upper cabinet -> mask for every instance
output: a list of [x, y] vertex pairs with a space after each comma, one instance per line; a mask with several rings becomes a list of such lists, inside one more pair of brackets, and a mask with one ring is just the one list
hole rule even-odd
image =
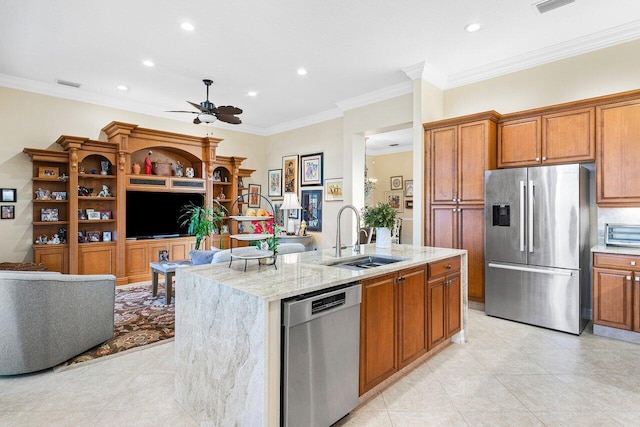
[[596, 182], [596, 203], [601, 206], [640, 206], [640, 99], [626, 101], [603, 105], [596, 108], [597, 131]]
[[498, 168], [557, 164], [562, 163], [587, 162], [595, 161], [595, 110], [593, 106], [543, 114], [537, 114], [527, 117], [522, 117], [522, 113], [518, 113], [517, 117], [503, 116], [498, 128]]

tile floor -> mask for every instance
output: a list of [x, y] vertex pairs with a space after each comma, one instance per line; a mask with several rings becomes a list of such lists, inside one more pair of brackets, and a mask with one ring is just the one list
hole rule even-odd
[[[635, 426], [640, 426], [640, 345], [594, 336], [587, 330], [579, 337], [488, 317], [478, 310], [469, 310], [469, 342], [463, 345], [452, 345], [367, 402], [339, 423], [345, 426]], [[50, 371], [14, 377], [0, 377], [0, 426], [196, 426], [194, 422], [173, 399], [173, 343], [168, 343], [60, 373]]]

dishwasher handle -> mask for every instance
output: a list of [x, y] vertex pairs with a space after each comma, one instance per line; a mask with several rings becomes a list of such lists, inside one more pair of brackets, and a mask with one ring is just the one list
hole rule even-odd
[[296, 298], [282, 302], [282, 325], [290, 327], [313, 320], [319, 317], [360, 304], [361, 300], [361, 285], [357, 283], [331, 290], [305, 298]]

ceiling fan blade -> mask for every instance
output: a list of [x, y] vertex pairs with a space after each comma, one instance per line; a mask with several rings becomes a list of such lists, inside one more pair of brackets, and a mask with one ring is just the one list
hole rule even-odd
[[240, 124], [241, 122], [240, 118], [233, 116], [234, 115], [217, 114], [217, 119], [223, 122], [229, 123], [232, 124]]
[[181, 110], [171, 110], [167, 111], [164, 112], [184, 113], [189, 113], [196, 114], [200, 114], [200, 112], [189, 111]]
[[199, 118], [197, 116], [195, 119], [194, 117], [193, 123], [196, 124], [200, 124], [201, 122]]
[[218, 113], [226, 115], [233, 115], [242, 114], [243, 110], [239, 108], [232, 106], [218, 106], [217, 109]]
[[190, 101], [185, 101], [187, 102], [191, 105], [198, 109], [201, 112], [205, 112], [207, 111], [200, 106], [200, 105]]

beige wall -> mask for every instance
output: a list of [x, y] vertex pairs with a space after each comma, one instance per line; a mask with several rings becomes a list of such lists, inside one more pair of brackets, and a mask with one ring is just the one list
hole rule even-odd
[[54, 142], [61, 135], [69, 135], [100, 139], [100, 129], [112, 121], [119, 121], [137, 124], [142, 127], [201, 136], [212, 131], [214, 137], [225, 139], [218, 148], [218, 154], [248, 157], [243, 164], [246, 168], [255, 169], [254, 182], [261, 183], [266, 188], [266, 172], [262, 159], [266, 158], [267, 149], [264, 137], [228, 130], [207, 127], [180, 121], [160, 118], [126, 111], [0, 87], [0, 188], [17, 188], [16, 220], [0, 220], [0, 234], [4, 243], [0, 246], [0, 261], [33, 261], [32, 243], [31, 208], [32, 191], [31, 176], [32, 167], [29, 156], [22, 152], [23, 148], [60, 149]]

